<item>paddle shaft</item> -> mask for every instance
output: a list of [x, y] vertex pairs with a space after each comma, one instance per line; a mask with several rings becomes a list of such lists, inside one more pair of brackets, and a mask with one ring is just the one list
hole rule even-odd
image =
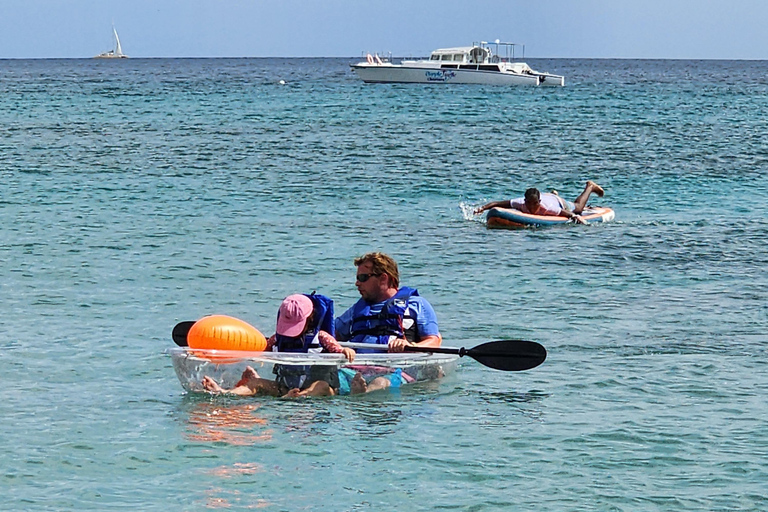
[[[463, 348], [432, 348], [413, 346], [406, 346], [404, 351], [413, 352], [425, 352], [432, 353], [455, 354], [461, 356], [466, 355], [468, 351]], [[185, 321], [176, 325], [172, 333], [174, 342], [180, 346], [187, 346], [187, 342], [186, 337], [190, 329], [195, 322], [193, 321]], [[384, 344], [356, 343], [348, 342], [338, 342], [343, 347], [358, 350], [388, 351], [388, 345]]]
[[[403, 351], [410, 352], [439, 353], [446, 354], [453, 354], [463, 356], [467, 354], [468, 350], [461, 348], [437, 347], [405, 346]], [[365, 350], [388, 351], [389, 345], [385, 344], [357, 343], [345, 342], [338, 342], [340, 346], [357, 350]]]
[[[450, 354], [461, 356], [468, 356], [485, 366], [504, 371], [517, 371], [531, 369], [542, 363], [546, 358], [546, 349], [541, 345], [535, 342], [522, 340], [502, 340], [484, 343], [471, 348], [429, 347], [406, 345], [403, 350], [408, 352]], [[187, 335], [194, 322], [188, 321], [177, 324], [173, 329], [172, 336], [175, 343], [182, 347], [187, 346]], [[339, 342], [342, 347], [358, 350], [388, 351], [390, 346], [383, 344], [355, 343]]]

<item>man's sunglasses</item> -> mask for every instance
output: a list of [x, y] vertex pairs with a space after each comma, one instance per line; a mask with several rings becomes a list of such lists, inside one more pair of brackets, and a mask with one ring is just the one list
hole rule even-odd
[[363, 274], [357, 274], [356, 277], [356, 281], [362, 283], [366, 282], [370, 277], [379, 276], [383, 274], [377, 273], [365, 273]]

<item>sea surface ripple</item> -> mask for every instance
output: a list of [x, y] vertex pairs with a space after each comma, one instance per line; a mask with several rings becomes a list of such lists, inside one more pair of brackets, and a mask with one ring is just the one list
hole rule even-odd
[[[412, 510], [723, 511], [768, 509], [768, 366], [766, 358], [768, 315], [768, 81], [763, 61], [531, 60], [532, 67], [566, 75], [566, 87], [559, 89], [361, 84], [348, 69], [353, 59], [131, 59], [118, 62], [71, 60], [0, 61], [0, 364], [3, 374], [0, 493], [8, 510], [248, 510]], [[216, 313], [237, 316], [271, 335], [279, 301], [289, 293], [318, 291], [334, 298], [339, 313], [357, 299], [352, 258], [377, 249], [398, 259], [403, 283], [417, 288], [435, 306], [446, 346], [470, 346], [496, 339], [531, 339], [546, 346], [549, 359], [537, 369], [516, 373], [496, 372], [468, 359], [444, 381], [387, 394], [312, 400], [235, 399], [183, 393], [166, 353], [174, 323]], [[616, 210], [614, 223], [517, 231], [489, 230], [471, 209], [487, 201], [516, 197], [532, 185], [574, 199], [589, 178], [603, 185], [607, 195], [591, 200]]]

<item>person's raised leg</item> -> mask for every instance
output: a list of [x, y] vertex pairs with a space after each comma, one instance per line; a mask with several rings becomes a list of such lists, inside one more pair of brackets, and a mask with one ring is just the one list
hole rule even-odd
[[585, 207], [590, 196], [593, 192], [601, 198], [604, 194], [604, 189], [594, 182], [590, 180], [586, 182], [586, 186], [582, 193], [578, 196], [574, 202], [575, 207], [573, 213], [577, 214], [581, 214]]
[[249, 381], [261, 378], [259, 375], [251, 366], [247, 366], [243, 373], [240, 380], [236, 383], [235, 387], [243, 386], [247, 386]]

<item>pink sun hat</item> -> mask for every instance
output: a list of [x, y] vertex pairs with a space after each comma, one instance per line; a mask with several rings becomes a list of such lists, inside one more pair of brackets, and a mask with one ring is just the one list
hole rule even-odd
[[304, 295], [300, 294], [295, 294], [287, 297], [283, 300], [279, 309], [276, 329], [276, 333], [283, 336], [294, 337], [298, 336], [303, 332], [307, 320], [313, 312], [314, 307], [311, 299]]

